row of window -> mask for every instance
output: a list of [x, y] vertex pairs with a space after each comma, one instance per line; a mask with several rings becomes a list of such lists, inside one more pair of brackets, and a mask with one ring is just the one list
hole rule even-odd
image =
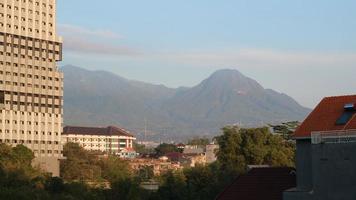
[[[6, 17], [7, 18], [11, 20], [12, 16], [13, 15], [7, 14]], [[39, 25], [40, 24], [40, 20], [35, 20], [35, 25]], [[26, 18], [25, 17], [21, 17], [21, 21], [26, 22]], [[31, 24], [32, 22], [33, 24], [33, 21], [30, 17], [27, 21]], [[44, 26], [48, 24], [46, 23], [48, 22], [42, 21], [42, 25]], [[16, 20], [20, 19], [19, 18], [19, 16], [15, 15], [14, 18]], [[4, 13], [0, 13], [0, 18], [3, 17], [4, 17]], [[53, 23], [48, 23], [49, 26], [52, 27], [53, 27]], [[3, 21], [2, 19], [1, 21]]]
[[5, 73], [2, 71], [0, 71], [0, 75], [3, 75], [4, 74], [8, 76], [13, 76], [14, 78], [19, 77], [33, 79], [31, 78], [39, 80], [40, 79], [44, 81], [49, 80], [47, 81], [51, 81], [56, 80], [54, 81], [59, 82], [60, 80], [59, 78], [55, 78], [43, 76], [28, 74], [27, 75], [24, 73], [11, 72], [7, 71]]
[[[37, 126], [40, 124], [43, 126], [44, 126], [47, 124], [49, 126], [53, 125], [52, 124], [52, 122], [46, 122], [48, 123], [43, 122], [39, 122], [35, 121], [36, 122], [28, 121], [26, 123], [27, 125], [31, 125], [33, 124]], [[25, 121], [21, 120], [20, 121], [16, 120], [13, 120], [13, 124], [16, 125], [18, 124], [25, 125]], [[9, 120], [4, 120], [5, 124], [10, 124], [11, 121]], [[57, 123], [54, 123], [55, 126], [59, 126], [59, 123], [55, 122]], [[1, 118], [0, 120], [0, 124], [4, 123], [3, 122]], [[50, 132], [48, 132], [48, 135], [52, 135], [52, 133]], [[55, 135], [58, 135], [57, 131], [56, 133], [55, 131]], [[35, 132], [36, 135], [38, 135], [38, 132]], [[30, 134], [31, 134], [31, 131], [27, 132]], [[42, 133], [45, 135], [45, 132]], [[24, 135], [24, 132], [20, 132], [23, 133]], [[0, 132], [1, 134], [1, 129]], [[17, 130], [13, 130], [15, 131]], [[14, 132], [16, 133], [18, 132]]]
[[63, 90], [63, 87], [57, 87], [57, 86], [55, 87], [47, 85], [48, 86], [44, 85], [41, 85], [41, 88], [40, 85], [36, 84], [27, 83], [26, 85], [26, 83], [22, 83], [7, 81], [3, 82], [5, 81], [0, 80], [0, 84], [4, 84], [5, 82], [5, 85], [9, 86], [22, 87], [29, 87], [33, 88], [40, 89], [40, 88], [46, 90], [54, 90], [56, 91]]
[[9, 101], [5, 101], [5, 105], [9, 105], [16, 106], [18, 105], [21, 106], [33, 107], [33, 108], [37, 107], [39, 108], [56, 109], [61, 109], [62, 107], [61, 105], [47, 104], [43, 104], [28, 102]]
[[[9, 48], [14, 48], [14, 50], [15, 52], [19, 50], [20, 49], [25, 49], [28, 51], [26, 52], [33, 51], [33, 55], [38, 54], [42, 51], [42, 54], [44, 54], [48, 56], [50, 53], [55, 54], [59, 54], [59, 51], [51, 50], [46, 46], [46, 48], [42, 48], [42, 49], [30, 46], [30, 45], [27, 46], [23, 45], [19, 45], [11, 43], [7, 43], [6, 46]], [[6, 43], [0, 42], [0, 46], [4, 46], [5, 44]], [[5, 54], [0, 54], [3, 55]]]
[[[43, 113], [34, 112], [36, 113], [33, 113], [34, 116], [38, 116], [42, 115], [42, 117], [46, 117], [46, 116], [50, 117], [55, 116], [53, 117], [57, 118], [61, 117], [57, 114]], [[13, 111], [13, 112], [16, 116], [18, 113], [22, 115], [23, 117], [25, 114], [25, 112], [21, 111]], [[2, 114], [4, 111], [6, 115], [10, 115], [10, 111], [9, 110], [3, 111], [5, 110], [0, 110], [0, 114]], [[31, 112], [27, 112], [28, 116], [32, 116], [32, 114]]]
[[[24, 132], [26, 131], [22, 130], [18, 132], [17, 130], [13, 130], [11, 131], [8, 129], [6, 129], [4, 133], [8, 134], [13, 133], [11, 134], [15, 134], [19, 133], [23, 135], [26, 133]], [[47, 133], [43, 131], [42, 133], [41, 131], [41, 135], [46, 135], [53, 136], [51, 135], [59, 136], [59, 133], [57, 132], [53, 133], [51, 132], [47, 132]], [[33, 135], [39, 135], [39, 132], [38, 131], [34, 131], [33, 133], [35, 134]], [[32, 135], [32, 132], [32, 131], [27, 131], [27, 133], [25, 134]], [[0, 133], [3, 133], [2, 130], [3, 129], [0, 129]]]
[[[21, 0], [21, 2], [24, 3], [28, 3], [30, 5], [34, 3], [35, 6], [40, 6], [40, 2], [39, 1], [27, 0]], [[42, 3], [42, 7], [46, 8], [47, 4], [46, 3]], [[53, 5], [51, 4], [48, 5], [50, 9], [53, 9]], [[3, 7], [4, 7], [4, 4], [1, 3], [0, 6]], [[17, 4], [18, 2], [19, 4], [20, 0], [16, 0]], [[11, 9], [11, 5], [10, 7], [7, 7]]]
[[[14, 25], [14, 28], [17, 30], [19, 30], [19, 26], [18, 25]], [[35, 31], [38, 35], [40, 33], [39, 29], [35, 29]], [[26, 31], [26, 29], [23, 25], [21, 28], [22, 31]], [[33, 31], [33, 29], [32, 28], [28, 28], [28, 31], [32, 33]], [[48, 34], [51, 36], [53, 36], [53, 32], [49, 31]], [[4, 27], [4, 23], [0, 22], [0, 27]], [[11, 24], [7, 24], [7, 28], [11, 28], [12, 26]], [[42, 34], [46, 34], [46, 31], [44, 30], [42, 30]]]
[[[34, 14], [38, 15], [41, 13], [37, 10], [33, 11], [32, 9], [21, 8], [21, 12], [26, 12], [27, 10], [29, 14], [31, 14], [36, 13]], [[7, 5], [6, 8], [10, 10], [13, 9], [16, 11], [19, 11], [20, 9], [20, 7], [18, 6]], [[5, 8], [5, 5], [2, 3], [0, 3], [0, 8]], [[42, 7], [45, 8], [47, 7], [47, 5], [46, 3], [42, 3]], [[40, 6], [40, 3], [39, 2], [35, 2], [35, 6]], [[49, 5], [48, 6], [51, 9], [53, 9], [53, 5], [51, 4]], [[42, 14], [45, 18], [46, 14], [45, 11], [44, 13], [43, 11]], [[53, 16], [54, 15], [50, 13], [49, 16], [50, 17], [52, 18]], [[28, 2], [31, 4], [33, 2]], [[30, 6], [32, 5], [28, 5]]]
[[42, 141], [32, 140], [34, 141], [30, 140], [18, 140], [14, 139], [12, 140], [6, 139], [4, 140], [0, 139], [0, 143], [2, 143], [4, 141], [6, 143], [21, 144], [51, 144], [49, 145], [53, 144], [57, 145], [60, 143], [57, 141], [53, 141], [55, 142], [49, 141]]
[[80, 145], [83, 147], [90, 147], [94, 148], [93, 147], [101, 148], [102, 147], [109, 148], [112, 146], [108, 145], [99, 145], [101, 144], [96, 145], [90, 144], [91, 145], [87, 144]]
[[[11, 64], [11, 62], [6, 62], [0, 61], [0, 67], [5, 65], [10, 67], [12, 66], [14, 67], [14, 71], [20, 66], [23, 70], [27, 68], [28, 70], [32, 70], [32, 69], [36, 70], [40, 70], [41, 69], [43, 71], [49, 70], [48, 71], [52, 72], [54, 70], [51, 67], [47, 68], [46, 67], [42, 67], [35, 65], [34, 66], [29, 64], [30, 65], [21, 64], [15, 63]], [[33, 72], [36, 73], [36, 72], [37, 71]], [[39, 73], [38, 71], [37, 73]]]
[[30, 93], [15, 92], [5, 91], [0, 91], [0, 93], [3, 93], [9, 95], [16, 95], [25, 97], [26, 96], [30, 96], [35, 98], [44, 99], [55, 99], [60, 100], [63, 98], [59, 96], [47, 95], [36, 94]]
[[[34, 58], [35, 61], [40, 61], [40, 60], [44, 62], [48, 61], [49, 62], [54, 62], [55, 60], [56, 59], [50, 58], [46, 57], [48, 56], [44, 56], [40, 57], [42, 58], [41, 60], [39, 56], [34, 56], [30, 55], [20, 54], [20, 56], [16, 53], [12, 54], [8, 52], [7, 51], [5, 55], [11, 57], [17, 58], [26, 59], [32, 60]], [[0, 51], [0, 55], [4, 55], [4, 52], [2, 51]]]
[[86, 142], [114, 142], [118, 143], [120, 140], [120, 143], [125, 143], [128, 141], [124, 139], [117, 140], [119, 139], [97, 139], [89, 138], [91, 139], [85, 138], [71, 138], [69, 139], [68, 140], [68, 141], [72, 141], [79, 142], [77, 141]]
[[50, 41], [42, 39], [35, 38], [23, 36], [24, 35], [18, 35], [14, 34], [2, 33], [1, 31], [0, 36], [3, 41], [4, 37], [8, 39], [6, 40], [12, 40], [10, 39], [14, 38], [15, 43], [18, 42], [19, 39], [27, 41], [29, 47], [30, 47], [34, 44], [33, 43], [37, 46], [39, 46], [40, 43], [42, 43], [42, 45], [46, 45], [48, 42], [49, 46], [49, 47], [53, 47], [50, 45], [62, 45], [59, 43], [54, 41]]

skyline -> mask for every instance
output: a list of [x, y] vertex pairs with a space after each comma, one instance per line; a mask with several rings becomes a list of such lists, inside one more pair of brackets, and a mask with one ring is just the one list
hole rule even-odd
[[285, 2], [275, 0], [266, 2], [250, 1], [222, 1], [216, 2], [196, 1], [187, 3], [180, 1], [165, 2], [161, 0], [146, 2], [142, 2], [137, 6], [138, 1], [129, 2], [108, 0], [109, 1], [87, 3], [83, 0], [78, 0], [74, 2], [58, 1], [58, 31], [64, 38], [64, 60], [62, 65], [71, 64], [89, 69], [110, 71], [126, 78], [174, 87], [183, 86], [194, 86], [216, 70], [226, 68], [233, 68], [256, 80], [265, 87], [290, 95], [303, 105], [312, 108], [322, 97], [355, 93], [351, 86], [356, 84], [355, 76], [356, 50], [356, 29], [355, 14], [352, 9], [356, 3], [349, 0], [335, 2], [329, 1], [312, 1]]

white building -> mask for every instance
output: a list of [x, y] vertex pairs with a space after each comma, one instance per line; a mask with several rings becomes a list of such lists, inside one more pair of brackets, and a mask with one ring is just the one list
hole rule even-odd
[[136, 153], [133, 149], [133, 141], [137, 139], [130, 133], [128, 131], [118, 127], [110, 126], [105, 128], [89, 127], [80, 127], [68, 126], [64, 128], [62, 136], [62, 140], [64, 144], [70, 142], [77, 143], [85, 149], [91, 151], [98, 151], [118, 155], [125, 158], [128, 157], [132, 157]]
[[62, 39], [56, 35], [56, 0], [0, 0], [0, 142], [9, 144], [14, 146], [22, 144], [33, 150], [35, 157], [34, 164], [38, 165], [55, 176], [59, 176], [59, 161], [62, 157], [62, 147], [61, 142], [63, 103], [63, 75], [57, 68], [56, 62], [62, 60]]

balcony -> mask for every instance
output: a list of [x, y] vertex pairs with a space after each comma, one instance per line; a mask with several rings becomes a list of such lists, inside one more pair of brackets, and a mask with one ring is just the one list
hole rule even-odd
[[356, 142], [356, 130], [338, 130], [336, 131], [328, 131], [312, 132], [311, 136], [311, 140], [312, 144], [317, 144], [330, 143], [352, 143]]

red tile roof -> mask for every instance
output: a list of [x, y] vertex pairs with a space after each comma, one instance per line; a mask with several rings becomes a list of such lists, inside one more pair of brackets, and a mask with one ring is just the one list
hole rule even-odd
[[133, 135], [126, 130], [115, 126], [110, 126], [105, 128], [95, 127], [82, 127], [70, 126], [66, 126], [63, 131], [63, 135], [75, 134], [80, 135], [94, 135], [107, 136], [111, 136], [115, 135], [120, 136], [134, 137]]
[[238, 178], [219, 195], [215, 200], [264, 200], [262, 199], [271, 200], [283, 200], [283, 192], [288, 189], [292, 188], [296, 186], [296, 181], [295, 170], [292, 168], [254, 168], [245, 175], [243, 175]]
[[351, 103], [356, 103], [356, 95], [352, 95], [348, 96], [344, 96], [328, 97], [324, 98], [294, 133], [294, 136], [296, 139], [301, 138], [310, 138], [312, 132], [319, 131], [328, 131], [343, 130], [347, 130], [356, 129], [356, 116], [354, 115], [352, 119], [345, 125], [337, 125], [336, 122], [344, 112], [344, 105]]

